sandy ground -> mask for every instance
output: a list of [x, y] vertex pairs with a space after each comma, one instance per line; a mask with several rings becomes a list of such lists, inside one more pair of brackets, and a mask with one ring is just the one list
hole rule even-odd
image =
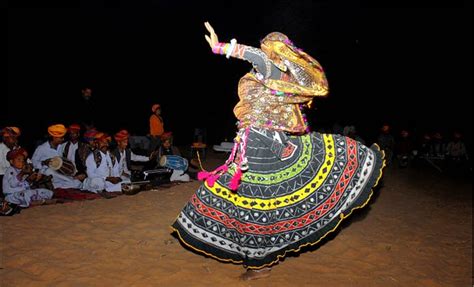
[[[273, 269], [269, 278], [245, 282], [238, 279], [243, 270], [241, 266], [222, 263], [186, 250], [170, 233], [170, 225], [193, 192], [199, 186], [199, 182], [192, 182], [165, 189], [142, 192], [137, 195], [53, 205], [30, 208], [12, 217], [0, 217], [0, 286], [251, 286], [472, 286], [472, 182], [468, 180], [454, 180], [429, 169], [422, 172], [411, 169], [388, 168], [378, 195], [374, 197], [370, 206], [350, 217], [341, 227], [335, 236], [331, 236], [320, 245], [297, 256], [288, 257]], [[209, 158], [206, 162], [208, 169], [224, 161], [222, 156]]]

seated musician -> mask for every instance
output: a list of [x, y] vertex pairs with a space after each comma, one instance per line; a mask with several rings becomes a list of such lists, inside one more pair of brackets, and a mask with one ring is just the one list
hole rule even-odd
[[91, 153], [90, 153], [86, 160], [87, 177], [84, 181], [83, 189], [91, 192], [100, 194], [106, 198], [109, 198], [108, 192], [121, 192], [122, 190], [121, 186], [122, 180], [119, 173], [119, 167], [118, 162], [114, 155], [109, 152], [109, 146], [111, 139], [111, 137], [103, 133], [99, 133], [96, 135], [98, 147]]
[[186, 182], [190, 181], [190, 176], [186, 173], [188, 165], [188, 161], [182, 157], [177, 147], [173, 145], [173, 137], [171, 132], [165, 132], [161, 137], [161, 141], [162, 143], [158, 150], [158, 157], [160, 160], [160, 162], [163, 162], [163, 157], [170, 156], [177, 156], [181, 158], [181, 161], [186, 162], [185, 165], [178, 165], [174, 166], [168, 164], [168, 167], [172, 168], [173, 172], [171, 176], [170, 181], [182, 181]]
[[147, 162], [156, 158], [158, 151], [152, 152], [150, 156], [146, 156], [138, 155], [133, 152], [129, 146], [129, 134], [127, 130], [121, 130], [114, 135], [114, 138], [117, 143], [117, 147], [111, 152], [116, 158], [118, 162], [119, 166], [119, 173], [122, 180], [130, 182], [131, 180], [131, 162]]
[[53, 158], [62, 157], [62, 156], [59, 150], [59, 145], [64, 141], [64, 137], [67, 131], [66, 127], [61, 124], [55, 124], [48, 127], [49, 140], [37, 147], [32, 157], [32, 163], [34, 168], [46, 175], [52, 175], [52, 180], [54, 188], [81, 188], [83, 177], [66, 175], [61, 173], [54, 169], [50, 168], [49, 164]]
[[3, 190], [7, 202], [12, 203], [24, 208], [28, 207], [32, 204], [41, 203], [54, 203], [52, 199], [53, 195], [53, 191], [43, 188], [32, 189], [30, 183], [40, 181], [43, 176], [41, 173], [33, 172], [31, 170], [25, 169], [26, 163], [26, 152], [23, 148], [11, 150], [7, 154], [7, 158], [11, 165], [6, 171], [5, 175], [2, 182]]

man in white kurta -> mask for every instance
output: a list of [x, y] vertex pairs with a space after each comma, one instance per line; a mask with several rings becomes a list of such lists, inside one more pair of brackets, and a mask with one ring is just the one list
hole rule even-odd
[[1, 143], [0, 144], [0, 175], [3, 176], [8, 168], [10, 167], [10, 163], [7, 159], [6, 155], [10, 150], [15, 148], [18, 144], [18, 137], [20, 134], [20, 129], [16, 127], [5, 127], [1, 132], [3, 138], [3, 142]]
[[122, 190], [121, 186], [122, 180], [120, 177], [118, 160], [108, 151], [108, 146], [111, 138], [105, 134], [97, 138], [98, 144], [98, 149], [94, 150], [86, 159], [87, 178], [84, 181], [83, 189], [96, 193], [100, 193], [104, 191], [109, 192], [121, 192]]
[[66, 158], [73, 163], [75, 163], [75, 155], [80, 143], [79, 141], [80, 135], [80, 125], [76, 124], [71, 124], [68, 128], [68, 134], [69, 140], [59, 145], [59, 151], [62, 156], [62, 157]]
[[156, 153], [152, 153], [149, 157], [140, 155], [136, 155], [128, 146], [129, 142], [129, 134], [127, 130], [121, 130], [114, 135], [114, 138], [117, 143], [117, 148], [111, 153], [118, 159], [119, 171], [120, 176], [124, 182], [131, 182], [131, 173], [130, 166], [132, 161], [137, 162], [147, 162], [152, 159], [156, 158]]
[[49, 167], [49, 163], [52, 158], [57, 157], [61, 157], [58, 146], [62, 143], [67, 130], [62, 124], [48, 126], [48, 133], [51, 139], [37, 147], [32, 157], [32, 162], [34, 168], [39, 170], [42, 174], [48, 175], [52, 175], [52, 181], [54, 188], [65, 188], [63, 189], [72, 188], [82, 188], [82, 182], [74, 177], [64, 175]]

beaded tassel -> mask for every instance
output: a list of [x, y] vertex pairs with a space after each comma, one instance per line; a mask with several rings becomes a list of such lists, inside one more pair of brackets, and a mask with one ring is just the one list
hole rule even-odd
[[213, 186], [219, 177], [223, 174], [228, 171], [228, 166], [233, 160], [237, 151], [238, 145], [238, 141], [236, 140], [233, 148], [231, 154], [224, 164], [220, 166], [214, 170], [210, 172], [204, 171], [199, 172], [198, 175], [198, 180], [205, 180], [207, 184], [211, 187]]
[[236, 170], [235, 174], [233, 176], [229, 185], [229, 189], [236, 191], [240, 185], [242, 174], [242, 170], [247, 170], [248, 168], [247, 164], [247, 160], [245, 156], [245, 152], [246, 150], [249, 131], [249, 128], [246, 128], [245, 133], [242, 138], [242, 142], [239, 165]]

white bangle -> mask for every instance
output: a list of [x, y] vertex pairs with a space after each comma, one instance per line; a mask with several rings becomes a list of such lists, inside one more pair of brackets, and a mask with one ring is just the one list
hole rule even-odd
[[226, 58], [228, 59], [232, 53], [236, 46], [237, 42], [238, 41], [234, 38], [235, 39], [231, 39], [230, 44], [230, 46], [226, 54]]

